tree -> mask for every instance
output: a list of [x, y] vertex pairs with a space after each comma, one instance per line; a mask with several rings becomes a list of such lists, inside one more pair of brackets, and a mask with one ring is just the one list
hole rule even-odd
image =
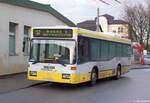
[[150, 4], [149, 0], [147, 0], [147, 6], [148, 4], [147, 13], [147, 22], [148, 20], [147, 25], [147, 29], [146, 42], [146, 49], [149, 50], [149, 46], [150, 34]]
[[125, 6], [125, 20], [128, 21], [129, 25], [129, 33], [131, 40], [135, 42], [139, 42], [144, 49], [145, 43], [148, 50], [149, 37], [150, 31], [150, 16], [147, 9], [145, 8], [144, 7], [142, 4], [138, 4], [132, 7], [130, 6]]

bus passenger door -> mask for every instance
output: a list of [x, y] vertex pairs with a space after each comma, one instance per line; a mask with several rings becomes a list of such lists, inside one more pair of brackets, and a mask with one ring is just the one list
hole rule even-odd
[[79, 70], [78, 72], [80, 75], [80, 82], [87, 81], [88, 81], [89, 77], [90, 68], [89, 57], [89, 42], [88, 38], [79, 36], [78, 39], [78, 57], [77, 62]]

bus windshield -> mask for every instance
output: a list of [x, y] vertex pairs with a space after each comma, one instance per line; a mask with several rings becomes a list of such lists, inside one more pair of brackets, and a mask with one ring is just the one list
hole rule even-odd
[[32, 40], [31, 52], [30, 57], [30, 62], [34, 62], [36, 63], [40, 62], [45, 63], [50, 63], [67, 64], [73, 64], [73, 63], [75, 59], [75, 41], [67, 40]]

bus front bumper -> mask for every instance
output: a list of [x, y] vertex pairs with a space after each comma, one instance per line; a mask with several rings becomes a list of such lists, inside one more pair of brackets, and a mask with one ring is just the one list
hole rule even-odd
[[81, 74], [83, 75], [79, 74], [72, 74], [62, 73], [50, 72], [52, 73], [48, 72], [40, 72], [32, 71], [28, 71], [28, 80], [32, 80], [45, 81], [60, 83], [75, 84], [77, 84], [91, 80], [90, 79], [90, 75], [88, 74]]

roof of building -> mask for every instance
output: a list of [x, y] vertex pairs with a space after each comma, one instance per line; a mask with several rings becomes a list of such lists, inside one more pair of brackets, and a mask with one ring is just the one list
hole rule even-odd
[[108, 23], [110, 24], [128, 24], [128, 22], [121, 20], [114, 20], [110, 22]]
[[129, 24], [125, 21], [121, 20], [115, 20], [114, 17], [108, 14], [105, 14], [100, 16], [101, 17], [102, 16], [106, 17], [107, 21], [108, 19], [108, 24]]
[[94, 20], [87, 20], [82, 22], [81, 22], [77, 24], [77, 28], [78, 27], [85, 29], [92, 30], [92, 31], [96, 31], [96, 21]]
[[59, 19], [63, 22], [67, 24], [68, 26], [72, 26], [72, 27], [76, 26], [74, 23], [61, 14], [49, 5], [43, 4], [28, 0], [0, 0], [0, 2], [9, 4], [23, 7], [34, 9], [43, 11], [48, 12], [54, 16]]
[[[92, 31], [96, 31], [96, 21], [97, 17], [95, 20], [88, 20], [78, 23], [77, 26], [78, 27], [85, 29], [92, 30]], [[129, 24], [125, 21], [121, 20], [115, 20], [113, 16], [106, 14], [102, 15], [99, 17], [103, 16], [106, 17], [107, 21], [108, 19], [108, 23], [109, 25], [120, 24]]]
[[105, 15], [102, 15], [99, 17], [103, 16], [107, 18], [107, 20], [112, 21], [110, 20], [114, 20], [114, 17], [108, 14], [103, 14]]

